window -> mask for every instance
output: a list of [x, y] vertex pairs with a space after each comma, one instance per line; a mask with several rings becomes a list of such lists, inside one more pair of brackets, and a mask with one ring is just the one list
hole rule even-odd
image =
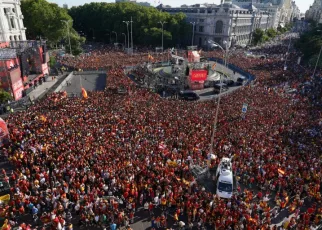
[[22, 37], [23, 36], [19, 35], [19, 40], [22, 41]]
[[16, 42], [17, 40], [17, 36], [15, 34], [14, 39]]
[[223, 31], [223, 22], [220, 20], [216, 22], [215, 31], [215, 33], [222, 33]]
[[12, 7], [12, 12], [15, 13], [15, 9], [13, 8]]
[[200, 13], [205, 13], [205, 9], [200, 9]]
[[12, 18], [10, 18], [11, 28], [15, 28], [15, 26], [14, 19]]
[[12, 41], [12, 36], [10, 36], [10, 41]]
[[199, 32], [204, 32], [204, 26], [199, 26]]
[[204, 22], [204, 19], [199, 19], [199, 22]]

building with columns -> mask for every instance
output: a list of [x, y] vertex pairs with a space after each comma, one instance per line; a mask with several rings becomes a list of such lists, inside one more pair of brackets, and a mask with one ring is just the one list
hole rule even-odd
[[23, 17], [20, 6], [20, 0], [0, 0], [0, 41], [21, 41], [26, 40], [25, 29], [26, 31], [26, 29], [23, 24]]
[[245, 8], [240, 7], [227, 1], [219, 5], [211, 4], [198, 4], [190, 6], [184, 5], [178, 8], [164, 7], [162, 4], [157, 7], [158, 9], [171, 14], [182, 12], [186, 14], [188, 22], [195, 24], [194, 29], [194, 38], [193, 45], [197, 45], [206, 48], [209, 46], [208, 40], [212, 40], [218, 43], [224, 47], [229, 47], [234, 45], [245, 46], [251, 44], [253, 31], [259, 28], [266, 30], [272, 26], [272, 18], [269, 13], [258, 10], [255, 6], [249, 5]]

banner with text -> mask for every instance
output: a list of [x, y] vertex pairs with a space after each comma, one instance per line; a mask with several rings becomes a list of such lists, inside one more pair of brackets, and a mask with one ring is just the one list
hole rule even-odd
[[190, 75], [190, 80], [193, 81], [205, 81], [207, 78], [207, 70], [191, 70]]

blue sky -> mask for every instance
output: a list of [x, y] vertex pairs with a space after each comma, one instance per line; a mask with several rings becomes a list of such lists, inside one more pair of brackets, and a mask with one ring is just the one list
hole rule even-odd
[[[209, 3], [213, 3], [217, 4], [220, 3], [220, 0], [174, 0], [176, 1], [170, 0], [138, 0], [136, 1], [148, 2], [152, 5], [156, 6], [157, 5], [161, 2], [163, 4], [174, 6], [179, 6], [185, 4], [190, 5], [200, 3], [205, 3], [205, 2]], [[61, 6], [66, 3], [69, 7], [73, 6], [82, 5], [86, 3], [93, 2], [101, 2], [103, 1], [101, 0], [96, 1], [94, 0], [50, 0], [48, 1], [56, 3]], [[295, 0], [297, 4], [301, 11], [301, 12], [305, 13], [305, 12], [313, 2], [315, 0]], [[116, 1], [114, 0], [106, 0], [102, 2], [114, 2]]]

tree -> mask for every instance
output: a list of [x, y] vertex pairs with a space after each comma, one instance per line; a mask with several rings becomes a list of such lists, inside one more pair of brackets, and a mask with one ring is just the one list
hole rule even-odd
[[56, 4], [47, 2], [46, 0], [25, 0], [21, 2], [21, 9], [24, 16], [24, 24], [27, 28], [26, 34], [28, 39], [36, 40], [38, 36], [45, 37], [47, 40], [49, 45], [54, 45], [60, 42], [64, 39], [67, 41], [67, 37], [68, 33], [67, 26], [64, 21], [68, 21], [69, 22], [68, 26], [70, 31], [71, 38], [72, 50], [78, 51], [80, 49], [80, 45], [84, 42], [84, 38], [81, 38], [78, 34], [72, 27], [72, 19], [66, 10], [60, 7]]
[[295, 43], [295, 47], [299, 49], [303, 54], [303, 58], [304, 62], [308, 62], [311, 64], [316, 62], [316, 59], [322, 44], [322, 40], [321, 36], [322, 32], [322, 25], [320, 25], [309, 31], [308, 31], [301, 35], [300, 39]]
[[264, 38], [264, 36], [265, 32], [262, 29], [258, 28], [253, 32], [253, 42], [256, 46], [259, 43], [263, 42]]
[[6, 104], [7, 102], [12, 100], [12, 97], [10, 93], [2, 89], [0, 89], [0, 104]]
[[269, 38], [275, 38], [277, 36], [277, 32], [274, 28], [271, 28], [267, 29], [266, 33]]
[[127, 35], [127, 25], [122, 21], [128, 21], [133, 20], [133, 38], [135, 45], [146, 45], [161, 46], [161, 41], [162, 29], [160, 21], [166, 22], [164, 25], [164, 46], [166, 47], [173, 46], [177, 44], [182, 44], [186, 35], [190, 33], [191, 29], [186, 22], [186, 16], [182, 13], [171, 15], [165, 12], [161, 12], [153, 7], [149, 7], [141, 6], [137, 4], [128, 2], [124, 3], [99, 3], [94, 2], [76, 7], [72, 7], [69, 12], [73, 19], [76, 30], [84, 32], [89, 40], [101, 41], [109, 43], [110, 37], [114, 30], [118, 35], [118, 40], [124, 42], [124, 37], [120, 35], [123, 33]]

